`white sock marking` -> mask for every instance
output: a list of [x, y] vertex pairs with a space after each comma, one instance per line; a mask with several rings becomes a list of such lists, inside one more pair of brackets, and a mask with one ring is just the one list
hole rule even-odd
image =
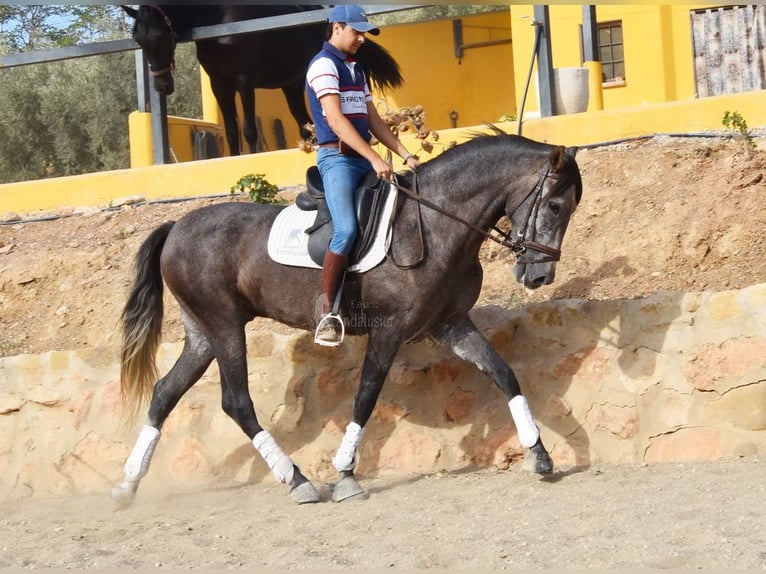
[[124, 466], [125, 477], [130, 481], [138, 481], [147, 473], [153, 454], [160, 437], [160, 432], [157, 428], [150, 426], [144, 425], [141, 430], [138, 438], [133, 449]]
[[335, 467], [339, 472], [348, 471], [353, 471], [356, 465], [356, 453], [359, 445], [364, 435], [364, 429], [356, 423], [352, 421], [347, 426], [346, 431], [341, 444], [333, 459], [333, 463]]
[[526, 398], [522, 395], [518, 395], [509, 400], [509, 406], [517, 431], [520, 443], [523, 447], [528, 448], [532, 447], [540, 437], [540, 433], [530, 410]]
[[282, 451], [268, 431], [264, 430], [255, 435], [252, 442], [278, 480], [283, 483], [287, 484], [291, 484], [294, 474], [294, 466], [292, 460]]

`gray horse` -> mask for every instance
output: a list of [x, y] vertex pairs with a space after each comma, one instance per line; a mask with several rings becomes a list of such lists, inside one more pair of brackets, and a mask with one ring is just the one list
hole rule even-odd
[[[398, 179], [398, 202], [394, 214], [390, 255], [379, 266], [357, 276], [342, 308], [348, 335], [368, 335], [368, 343], [350, 422], [332, 463], [341, 474], [333, 495], [334, 501], [367, 496], [354, 477], [358, 447], [400, 344], [426, 337], [443, 344], [488, 375], [507, 397], [521, 446], [529, 449], [535, 473], [552, 473], [553, 465], [515, 374], [468, 317], [480, 293], [483, 278], [478, 251], [489, 236], [517, 253], [516, 278], [531, 290], [552, 282], [568, 222], [581, 198], [582, 183], [574, 149], [540, 143], [518, 136], [498, 134], [480, 136], [453, 148]], [[248, 388], [245, 325], [256, 317], [267, 317], [296, 328], [311, 329], [321, 270], [284, 266], [270, 259], [266, 247], [271, 224], [283, 206], [257, 204], [225, 203], [194, 210], [176, 222], [166, 222], [151, 233], [138, 252], [136, 278], [123, 314], [121, 388], [131, 414], [151, 395], [148, 418], [124, 467], [124, 481], [113, 489], [113, 498], [120, 509], [131, 505], [141, 479], [147, 473], [162, 425], [174, 407], [216, 358], [220, 370], [223, 409], [243, 430], [279, 481], [288, 484], [297, 503], [320, 501], [319, 492], [257, 420]], [[185, 329], [185, 344], [176, 364], [156, 383], [155, 356], [160, 339], [163, 311], [163, 279], [180, 305]], [[511, 220], [511, 231], [504, 235], [495, 225], [505, 215]]]

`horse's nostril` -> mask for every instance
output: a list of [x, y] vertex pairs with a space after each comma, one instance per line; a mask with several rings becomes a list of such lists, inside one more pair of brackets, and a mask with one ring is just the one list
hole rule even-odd
[[543, 276], [538, 276], [532, 279], [528, 282], [528, 286], [534, 289], [538, 288], [548, 283], [546, 275], [541, 275]]

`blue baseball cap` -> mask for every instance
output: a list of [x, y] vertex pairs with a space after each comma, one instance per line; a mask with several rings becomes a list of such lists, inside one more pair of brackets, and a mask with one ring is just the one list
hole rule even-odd
[[369, 33], [377, 36], [380, 32], [379, 28], [375, 27], [368, 21], [367, 16], [361, 6], [357, 5], [338, 5], [333, 8], [328, 19], [329, 23], [336, 22], [346, 23], [351, 26], [355, 31], [363, 33]]

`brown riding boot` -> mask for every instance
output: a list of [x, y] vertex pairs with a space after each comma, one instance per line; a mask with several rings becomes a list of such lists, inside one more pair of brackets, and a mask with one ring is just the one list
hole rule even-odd
[[323, 261], [322, 284], [322, 314], [315, 333], [315, 342], [322, 345], [333, 346], [342, 344], [342, 332], [343, 328], [340, 318], [330, 314], [342, 279], [347, 266], [348, 256], [336, 254], [327, 248]]

